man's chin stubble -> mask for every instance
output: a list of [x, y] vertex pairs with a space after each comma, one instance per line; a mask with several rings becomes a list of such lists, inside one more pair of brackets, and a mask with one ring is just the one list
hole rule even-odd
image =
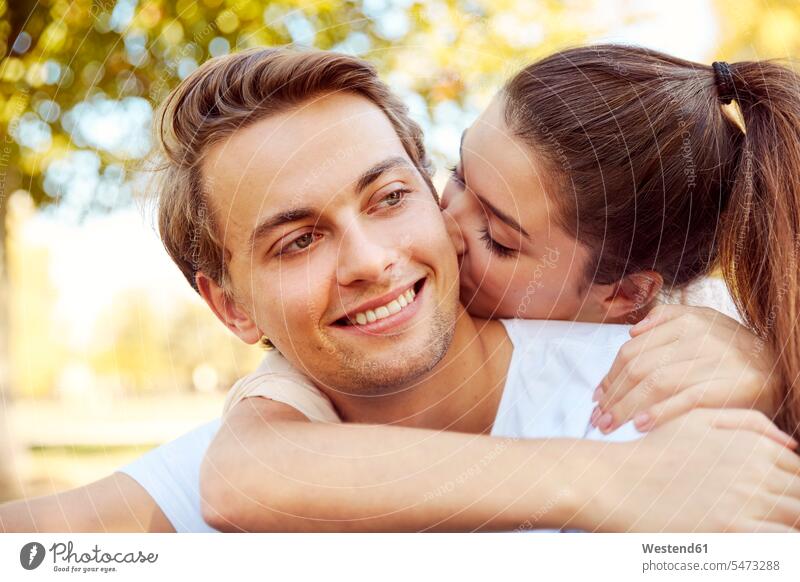
[[399, 393], [418, 385], [427, 375], [431, 373], [444, 357], [452, 341], [455, 329], [455, 310], [449, 315], [438, 309], [434, 315], [430, 334], [423, 349], [416, 350], [400, 351], [387, 361], [379, 361], [371, 360], [361, 352], [339, 351], [339, 367], [336, 376], [335, 384], [339, 387], [328, 386], [333, 389], [352, 396], [386, 396]]

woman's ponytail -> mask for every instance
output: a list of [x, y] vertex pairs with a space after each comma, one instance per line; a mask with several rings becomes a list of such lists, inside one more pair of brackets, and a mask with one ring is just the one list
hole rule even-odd
[[726, 125], [739, 147], [731, 148], [738, 159], [730, 163], [729, 195], [718, 246], [723, 274], [739, 310], [748, 325], [763, 338], [777, 359], [776, 371], [785, 390], [777, 419], [779, 426], [791, 434], [800, 432], [800, 275], [798, 269], [800, 249], [800, 77], [785, 67], [769, 62], [744, 62], [730, 65], [727, 71], [733, 87], [722, 90], [733, 90], [733, 96], [741, 110], [745, 128], [740, 128], [720, 106], [721, 124]]
[[549, 177], [548, 194], [558, 212], [555, 220], [590, 252], [585, 281], [605, 285], [619, 282], [631, 273], [654, 270], [660, 274], [668, 291], [680, 290], [720, 267], [741, 314], [777, 359], [775, 371], [783, 388], [778, 423], [786, 431], [797, 434], [800, 423], [800, 256], [800, 77], [789, 69], [771, 62], [716, 63], [711, 67], [640, 47], [601, 45], [565, 50], [528, 66], [510, 80], [504, 89], [506, 122], [515, 135], [535, 151]]

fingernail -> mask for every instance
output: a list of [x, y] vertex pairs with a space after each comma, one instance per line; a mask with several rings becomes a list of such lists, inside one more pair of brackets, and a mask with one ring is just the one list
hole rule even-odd
[[607, 412], [602, 414], [597, 421], [597, 428], [604, 432], [609, 429], [613, 421], [613, 417], [611, 413]]
[[642, 412], [637, 414], [634, 418], [634, 425], [638, 431], [643, 432], [647, 430], [652, 419], [651, 415], [646, 412]]
[[590, 422], [592, 426], [597, 427], [597, 421], [600, 416], [601, 416], [601, 412], [599, 407], [597, 407], [592, 411]]
[[641, 321], [634, 325], [634, 328], [639, 329], [644, 327], [650, 322], [650, 318], [648, 316], [641, 320]]
[[602, 397], [604, 393], [604, 391], [601, 386], [598, 386], [595, 390], [593, 394], [592, 401], [595, 402], [599, 402], [599, 401]]

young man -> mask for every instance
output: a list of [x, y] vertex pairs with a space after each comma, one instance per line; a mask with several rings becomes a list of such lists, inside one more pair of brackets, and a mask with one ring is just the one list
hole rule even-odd
[[[753, 412], [694, 413], [631, 444], [572, 440], [517, 440], [536, 435], [536, 420], [513, 411], [537, 412], [517, 399], [532, 395], [526, 380], [537, 373], [545, 344], [563, 339], [564, 327], [533, 322], [507, 324], [471, 318], [458, 303], [458, 265], [430, 183], [420, 132], [365, 62], [332, 53], [257, 50], [208, 62], [173, 92], [160, 118], [167, 168], [161, 188], [160, 228], [166, 247], [185, 275], [232, 332], [249, 344], [268, 337], [288, 362], [311, 378], [317, 391], [304, 394], [268, 382], [251, 387], [245, 400], [233, 406], [218, 434], [216, 422], [151, 453], [118, 475], [63, 498], [32, 501], [29, 513], [37, 518], [49, 507], [67, 503], [80, 524], [69, 527], [202, 529], [197, 478], [208, 441], [215, 437], [202, 470], [202, 515], [217, 529], [272, 530], [507, 530], [519, 527], [660, 531], [697, 529], [786, 530], [797, 526], [800, 486], [798, 458], [763, 435], [775, 429]], [[568, 385], [599, 381], [627, 334], [623, 326], [573, 328], [575, 347], [562, 365]], [[561, 404], [550, 412], [568, 417], [572, 405], [587, 418], [592, 385], [584, 401], [571, 402], [572, 392], [551, 391]], [[0, 513], [16, 529], [31, 527], [18, 506]], [[547, 375], [534, 381], [539, 389], [554, 379], [552, 363]], [[127, 513], [114, 506], [122, 499], [131, 507]], [[576, 429], [567, 417], [565, 436]]]

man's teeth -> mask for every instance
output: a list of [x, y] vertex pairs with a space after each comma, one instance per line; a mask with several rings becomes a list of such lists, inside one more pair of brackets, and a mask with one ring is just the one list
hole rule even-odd
[[356, 324], [363, 325], [377, 321], [399, 312], [408, 305], [413, 302], [416, 294], [413, 289], [409, 289], [396, 298], [385, 305], [378, 307], [374, 310], [368, 310], [355, 314], [354, 320]]

